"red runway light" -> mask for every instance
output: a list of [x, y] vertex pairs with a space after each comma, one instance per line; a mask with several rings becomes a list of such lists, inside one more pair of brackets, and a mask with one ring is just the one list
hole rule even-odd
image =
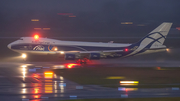
[[39, 35], [35, 34], [37, 35], [34, 35], [34, 39], [37, 39], [35, 40], [39, 39]]

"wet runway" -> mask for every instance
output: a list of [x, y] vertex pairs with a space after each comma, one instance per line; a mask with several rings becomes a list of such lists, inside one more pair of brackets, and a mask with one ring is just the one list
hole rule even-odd
[[[115, 88], [111, 88], [101, 87], [97, 85], [80, 85], [74, 82], [68, 80], [61, 76], [59, 76], [50, 71], [53, 63], [30, 63], [26, 64], [22, 63], [10, 63], [6, 62], [8, 63], [0, 63], [0, 99], [3, 101], [55, 101], [59, 100], [76, 99], [97, 98], [130, 98], [151, 97], [178, 97], [180, 96], [180, 92], [179, 88], [175, 87], [165, 88], [144, 89], [146, 88], [127, 88], [123, 87]], [[180, 65], [180, 63], [178, 64], [176, 65]]]

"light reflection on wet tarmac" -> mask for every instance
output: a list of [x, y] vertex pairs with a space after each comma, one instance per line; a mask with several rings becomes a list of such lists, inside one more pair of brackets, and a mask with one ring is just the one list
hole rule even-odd
[[102, 87], [94, 85], [80, 85], [76, 83], [67, 80], [63, 77], [55, 74], [50, 71], [50, 68], [42, 68], [44, 67], [39, 65], [35, 66], [27, 66], [27, 67], [19, 65], [12, 65], [14, 66], [4, 67], [0, 67], [0, 80], [3, 82], [0, 82], [0, 99], [3, 99], [3, 101], [10, 101], [8, 100], [15, 101], [42, 101], [46, 100], [50, 101], [59, 100], [69, 99], [88, 98], [119, 98], [146, 97], [175, 97], [180, 96], [180, 92], [178, 88], [166, 88], [152, 89], [130, 88], [110, 88]]

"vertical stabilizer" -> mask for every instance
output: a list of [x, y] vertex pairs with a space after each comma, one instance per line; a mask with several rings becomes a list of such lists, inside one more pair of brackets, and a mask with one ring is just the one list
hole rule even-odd
[[169, 33], [169, 31], [172, 25], [172, 23], [166, 22], [163, 23], [156, 28], [147, 35], [141, 40], [137, 43], [139, 43], [139, 46], [149, 46], [149, 48], [158, 47], [158, 46], [162, 46], [168, 33]]

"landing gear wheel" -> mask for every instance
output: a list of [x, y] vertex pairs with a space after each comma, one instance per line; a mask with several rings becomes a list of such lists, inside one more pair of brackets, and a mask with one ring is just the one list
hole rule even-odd
[[75, 62], [77, 63], [82, 64], [87, 64], [88, 61], [89, 63], [89, 59], [85, 58], [83, 59], [79, 59]]

